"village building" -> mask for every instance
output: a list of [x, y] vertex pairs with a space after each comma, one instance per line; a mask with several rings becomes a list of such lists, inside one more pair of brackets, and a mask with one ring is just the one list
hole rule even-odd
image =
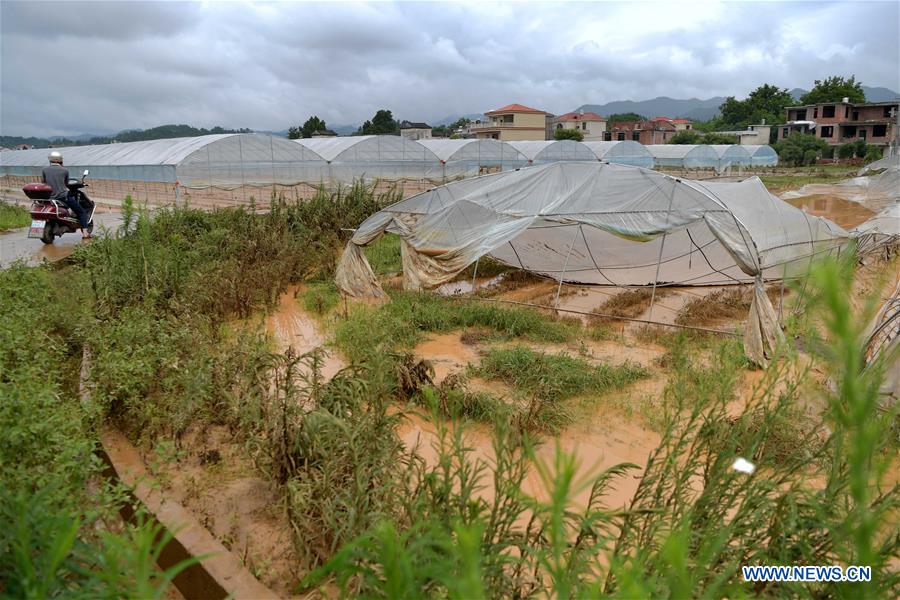
[[682, 118], [674, 119], [667, 117], [655, 117], [649, 120], [619, 122], [607, 127], [603, 141], [635, 141], [645, 145], [667, 144], [676, 133], [692, 129], [692, 120]]
[[484, 113], [484, 121], [471, 124], [469, 128], [470, 133], [480, 139], [495, 139], [503, 141], [544, 140], [548, 137], [548, 112], [518, 104], [511, 104], [501, 108]]
[[412, 122], [403, 120], [401, 123], [400, 128], [400, 136], [410, 140], [432, 139], [432, 127], [426, 123], [420, 122]]
[[578, 111], [567, 113], [552, 119], [554, 130], [565, 129], [571, 129], [578, 130], [582, 133], [584, 141], [603, 141], [607, 123], [606, 118], [595, 113], [591, 112]]
[[888, 102], [856, 103], [849, 102], [847, 97], [840, 102], [820, 103], [786, 108], [786, 124], [779, 126], [778, 139], [785, 139], [794, 132], [811, 133], [827, 142], [829, 145], [836, 146], [863, 140], [868, 144], [885, 147], [891, 142], [900, 106], [900, 100]]

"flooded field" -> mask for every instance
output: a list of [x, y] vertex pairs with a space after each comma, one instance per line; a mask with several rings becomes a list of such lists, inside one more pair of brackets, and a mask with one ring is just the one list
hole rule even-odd
[[826, 218], [849, 230], [859, 225], [874, 216], [874, 212], [868, 209], [859, 202], [831, 195], [826, 192], [789, 198], [785, 198], [786, 202], [812, 215]]

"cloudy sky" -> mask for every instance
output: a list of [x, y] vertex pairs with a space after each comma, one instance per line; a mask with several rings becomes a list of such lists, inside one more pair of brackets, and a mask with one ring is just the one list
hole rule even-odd
[[896, 2], [675, 2], [526, 3], [376, 3], [56, 2], [3, 0], [0, 4], [0, 132], [9, 135], [62, 135], [150, 127], [165, 123], [281, 130], [315, 113], [331, 124], [360, 123], [380, 108], [389, 108], [401, 119], [434, 121], [450, 115], [481, 112], [515, 101], [560, 114], [586, 103], [668, 96], [678, 98], [743, 95], [766, 81], [784, 87], [811, 87], [813, 80], [834, 74], [855, 75], [866, 85], [900, 89], [900, 4]]

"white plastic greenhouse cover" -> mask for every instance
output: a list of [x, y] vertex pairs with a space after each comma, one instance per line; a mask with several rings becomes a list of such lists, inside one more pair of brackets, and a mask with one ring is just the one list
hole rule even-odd
[[719, 168], [722, 169], [730, 165], [737, 166], [749, 166], [751, 163], [751, 153], [743, 146], [735, 144], [718, 144], [709, 146], [716, 152], [719, 159]]
[[[88, 168], [93, 179], [131, 180], [173, 183], [177, 182], [186, 187], [264, 185], [273, 183], [292, 184], [304, 181], [319, 181], [325, 164], [319, 156], [283, 138], [259, 134], [219, 134], [204, 136], [97, 145], [64, 147], [57, 149], [63, 154], [65, 166], [73, 171]], [[19, 150], [0, 154], [0, 172], [11, 175], [39, 176], [42, 168], [48, 164], [48, 149]]]
[[654, 158], [656, 166], [683, 168], [718, 168], [719, 160], [718, 154], [708, 145], [660, 144], [662, 145], [647, 145], [646, 148]]
[[332, 181], [349, 182], [360, 179], [377, 179], [396, 180], [407, 179], [440, 181], [443, 176], [441, 161], [432, 151], [420, 144], [399, 136], [387, 135], [297, 139], [293, 141], [311, 150], [329, 163], [326, 178]]
[[751, 155], [751, 166], [777, 166], [778, 162], [778, 156], [774, 149], [768, 145], [745, 145], [744, 148], [746, 148]]
[[624, 141], [590, 141], [581, 143], [589, 148], [599, 160], [605, 160], [612, 163], [629, 165], [650, 168], [654, 167], [654, 159], [643, 144], [629, 140]]
[[596, 157], [590, 149], [582, 143], [572, 140], [532, 140], [530, 141], [511, 141], [507, 143], [523, 154], [532, 164], [563, 161], [597, 161]]
[[595, 162], [561, 162], [470, 179], [443, 185], [395, 204], [369, 217], [356, 231], [342, 257], [336, 273], [336, 284], [351, 296], [384, 295], [361, 249], [387, 232], [401, 236], [405, 287], [412, 289], [430, 288], [450, 280], [484, 254], [516, 267], [567, 282], [614, 285], [692, 285], [756, 282], [747, 336], [748, 355], [762, 363], [780, 334], [772, 307], [763, 290], [763, 278], [775, 279], [807, 269], [814, 256], [838, 250], [848, 237], [844, 230], [825, 219], [812, 217], [770, 195], [757, 177], [738, 183], [702, 184], [635, 167]]
[[443, 165], [443, 175], [445, 179], [450, 179], [476, 176], [487, 170], [506, 170], [519, 168], [528, 164], [528, 159], [512, 146], [505, 142], [491, 139], [425, 139], [415, 141], [435, 154]]

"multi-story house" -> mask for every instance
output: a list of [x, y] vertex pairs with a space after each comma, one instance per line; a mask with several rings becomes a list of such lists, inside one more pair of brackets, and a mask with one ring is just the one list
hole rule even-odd
[[575, 129], [581, 131], [584, 141], [603, 141], [606, 128], [606, 118], [592, 112], [579, 111], [564, 114], [553, 119], [553, 129]]
[[483, 113], [486, 119], [479, 123], [477, 122], [469, 126], [469, 132], [476, 137], [482, 139], [496, 139], [504, 141], [529, 140], [547, 140], [547, 122], [549, 113], [519, 104], [511, 104], [501, 108]]
[[786, 107], [786, 124], [779, 126], [778, 139], [784, 139], [794, 132], [811, 133], [824, 140], [830, 145], [841, 145], [862, 139], [868, 144], [879, 146], [886, 146], [891, 142], [898, 112], [900, 101], [864, 103], [851, 103], [847, 97], [840, 102], [821, 103], [802, 106]]
[[620, 122], [610, 126], [604, 134], [604, 141], [622, 141], [627, 140], [636, 141], [645, 145], [667, 144], [677, 132], [692, 129], [692, 121], [688, 119], [673, 119], [666, 117], [656, 117], [646, 121], [638, 121]]

